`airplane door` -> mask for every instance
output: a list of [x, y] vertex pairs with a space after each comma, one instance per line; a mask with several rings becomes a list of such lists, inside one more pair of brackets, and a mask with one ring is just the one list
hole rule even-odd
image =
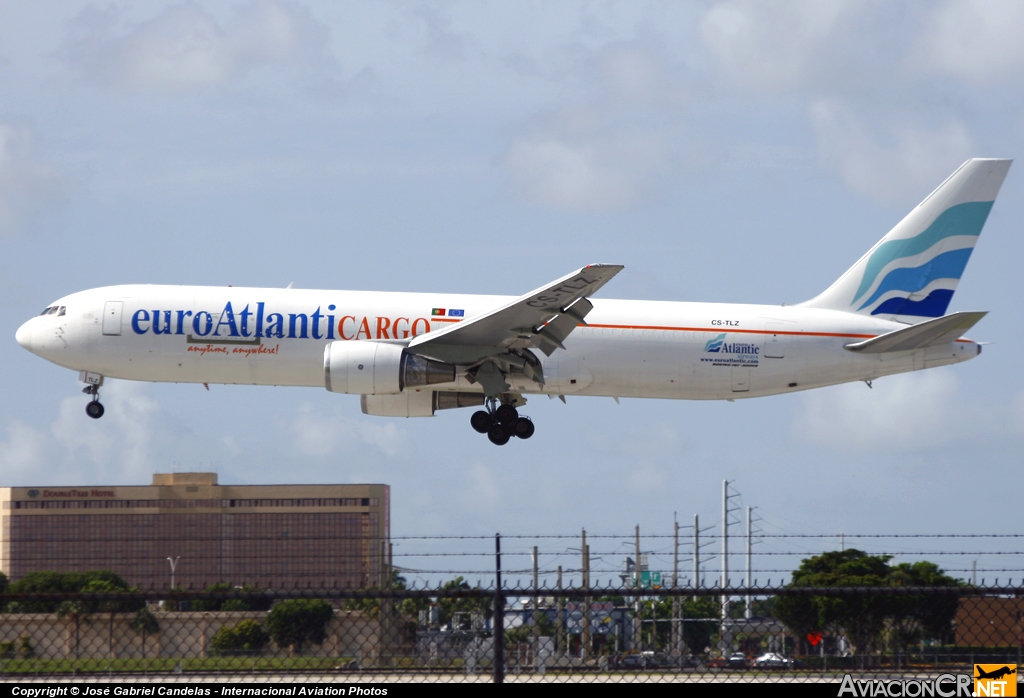
[[121, 326], [123, 306], [123, 301], [107, 301], [104, 305], [104, 309], [102, 325], [102, 334], [108, 336], [117, 336], [121, 334]]

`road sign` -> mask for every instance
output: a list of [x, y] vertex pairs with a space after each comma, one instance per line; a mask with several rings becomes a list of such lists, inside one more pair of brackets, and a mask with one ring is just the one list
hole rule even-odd
[[662, 585], [662, 572], [643, 570], [640, 574], [640, 588], [660, 588]]

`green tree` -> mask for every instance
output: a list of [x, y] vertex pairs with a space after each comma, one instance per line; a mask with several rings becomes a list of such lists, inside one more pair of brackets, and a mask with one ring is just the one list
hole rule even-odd
[[[872, 651], [885, 623], [887, 598], [868, 595], [817, 596], [794, 595], [780, 595], [774, 605], [776, 617], [801, 636], [815, 631], [846, 635], [858, 653]], [[889, 572], [888, 563], [891, 556], [874, 556], [855, 549], [832, 551], [802, 561], [800, 568], [793, 573], [789, 587], [849, 587], [886, 586]]]
[[56, 611], [58, 617], [67, 618], [72, 620], [74, 631], [74, 655], [77, 659], [79, 655], [80, 639], [80, 630], [82, 623], [90, 623], [90, 610], [85, 602], [80, 597], [59, 602]]
[[[903, 650], [925, 639], [949, 640], [953, 632], [952, 623], [959, 604], [958, 595], [922, 595], [896, 596], [891, 599], [891, 638], [897, 649]], [[891, 568], [889, 577], [891, 585], [911, 587], [962, 587], [961, 581], [947, 575], [934, 563], [921, 561], [914, 563], [902, 563]]]
[[[109, 570], [95, 570], [83, 572], [68, 572], [38, 571], [30, 573], [8, 587], [9, 593], [32, 594], [73, 594], [81, 592], [89, 583], [105, 583], [103, 591], [126, 592], [131, 590], [123, 578]], [[17, 612], [30, 613], [55, 613], [62, 602], [51, 600], [47, 601], [18, 601]], [[125, 604], [138, 606], [138, 601], [133, 602], [125, 600]], [[96, 610], [83, 605], [83, 610], [90, 612]]]
[[231, 627], [225, 626], [219, 629], [212, 639], [211, 644], [212, 653], [217, 656], [246, 655], [251, 655], [262, 651], [270, 638], [260, 623], [252, 619], [246, 619]]
[[[454, 598], [442, 596], [437, 599], [439, 615], [439, 623], [443, 626], [448, 625], [455, 613], [481, 613], [484, 618], [490, 618], [493, 611], [493, 597]], [[459, 591], [473, 589], [461, 576], [445, 583], [441, 588], [445, 591]]]
[[144, 606], [137, 611], [129, 627], [142, 635], [142, 652], [144, 659], [146, 655], [146, 641], [147, 635], [154, 635], [158, 633], [160, 629], [159, 623], [155, 615], [150, 611], [148, 607]]
[[[191, 610], [204, 612], [221, 611], [266, 611], [271, 607], [272, 601], [268, 598], [230, 599], [205, 599], [201, 598], [191, 601]], [[208, 587], [203, 591], [215, 593], [229, 593], [233, 592], [246, 593], [260, 593], [266, 590], [259, 587], [248, 585], [243, 585], [237, 588], [229, 583], [221, 582]]]
[[[827, 632], [834, 635], [845, 634], [858, 654], [877, 651], [883, 635], [887, 631], [894, 648], [901, 648], [924, 637], [939, 637], [949, 632], [958, 602], [956, 596], [914, 595], [881, 595], [850, 594], [835, 596], [780, 595], [773, 600], [774, 615], [800, 636], [813, 632]], [[789, 587], [860, 587], [921, 586], [942, 587], [959, 585], [958, 581], [946, 575], [934, 563], [922, 562], [889, 566], [891, 557], [871, 555], [855, 549], [832, 551], [802, 561], [800, 568], [794, 572]]]
[[[683, 641], [691, 654], [701, 654], [714, 644], [713, 637], [718, 631], [721, 608], [716, 598], [704, 596], [694, 598], [682, 597], [680, 607], [680, 613], [683, 630]], [[658, 649], [670, 648], [672, 640], [672, 623], [659, 621], [671, 621], [673, 613], [671, 596], [642, 602], [639, 617], [643, 631], [642, 642], [645, 646], [653, 646]]]
[[[108, 653], [111, 658], [115, 657], [113, 637], [114, 615], [120, 608], [121, 600], [85, 600], [84, 605], [86, 612], [107, 612], [109, 617], [108, 630]], [[113, 593], [124, 590], [116, 587], [109, 581], [97, 578], [89, 581], [81, 589], [82, 594], [100, 594]]]
[[321, 645], [326, 638], [326, 627], [333, 615], [333, 608], [328, 602], [318, 599], [293, 599], [283, 601], [272, 608], [267, 618], [267, 627], [271, 636], [280, 647], [289, 647], [293, 651], [301, 651], [304, 645], [310, 644]]

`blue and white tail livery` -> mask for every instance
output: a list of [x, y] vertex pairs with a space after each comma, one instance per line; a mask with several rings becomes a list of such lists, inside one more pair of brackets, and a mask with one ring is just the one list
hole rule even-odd
[[910, 213], [824, 293], [801, 305], [805, 307], [838, 310], [911, 323], [944, 316], [1012, 161], [1008, 159], [988, 159], [976, 158], [966, 162]]

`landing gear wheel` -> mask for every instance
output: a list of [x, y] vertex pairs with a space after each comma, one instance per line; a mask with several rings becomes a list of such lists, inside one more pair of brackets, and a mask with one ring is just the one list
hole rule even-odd
[[502, 424], [496, 424], [488, 430], [487, 435], [489, 440], [496, 445], [503, 445], [507, 444], [511, 437], [511, 435]]
[[92, 401], [86, 405], [86, 412], [88, 416], [94, 419], [98, 419], [102, 417], [105, 411], [103, 405], [98, 401]]
[[534, 433], [535, 427], [530, 419], [526, 417], [519, 417], [512, 426], [512, 432], [515, 437], [522, 439], [529, 439]]
[[516, 409], [513, 405], [505, 403], [499, 406], [495, 411], [494, 415], [497, 422], [503, 425], [510, 426], [514, 424], [518, 417], [518, 413]]
[[473, 414], [470, 421], [473, 429], [479, 433], [487, 433], [494, 423], [494, 420], [492, 414], [481, 409]]

